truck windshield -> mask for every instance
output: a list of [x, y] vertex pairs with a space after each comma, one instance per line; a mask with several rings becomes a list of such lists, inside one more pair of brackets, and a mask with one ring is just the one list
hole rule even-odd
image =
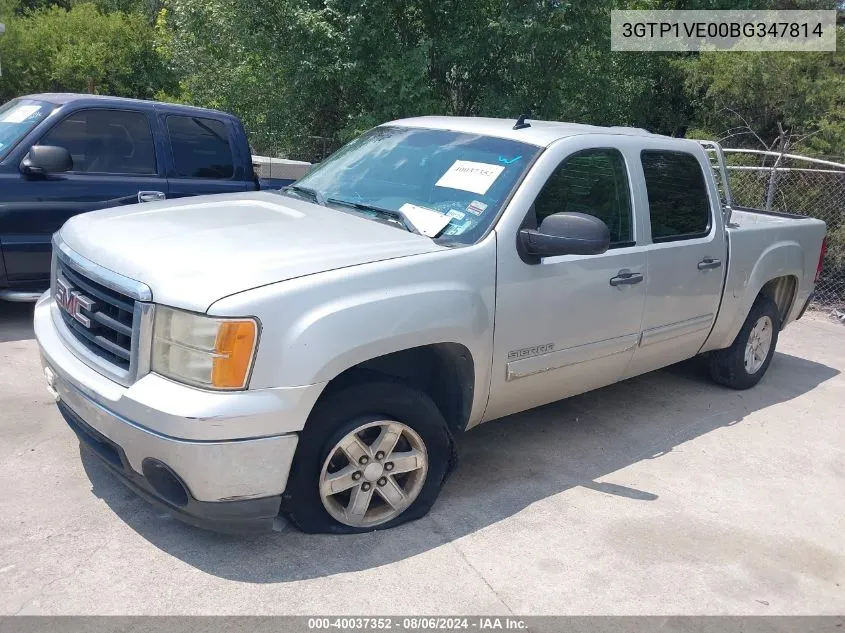
[[0, 107], [0, 160], [27, 134], [53, 110], [54, 104], [28, 99], [15, 99]]
[[449, 221], [442, 230], [437, 226], [437, 234], [442, 240], [467, 244], [475, 242], [488, 228], [540, 149], [535, 146], [506, 139], [434, 129], [383, 126], [374, 129], [343, 147], [290, 188], [294, 196], [307, 191], [312, 199], [376, 220], [404, 226], [402, 218], [432, 217], [434, 212]]

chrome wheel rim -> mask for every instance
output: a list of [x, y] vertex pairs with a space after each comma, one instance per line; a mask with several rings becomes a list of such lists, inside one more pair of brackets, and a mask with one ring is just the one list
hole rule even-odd
[[744, 364], [746, 372], [751, 375], [757, 373], [764, 363], [770, 351], [773, 333], [773, 325], [769, 316], [762, 316], [757, 321], [751, 331], [746, 346], [744, 358]]
[[319, 481], [319, 490], [323, 505], [329, 514], [340, 523], [353, 527], [373, 527], [387, 522], [397, 517], [411, 505], [420, 493], [427, 474], [428, 460], [425, 444], [415, 431], [401, 422], [390, 420], [381, 420], [361, 425], [345, 436], [332, 448], [323, 464]]

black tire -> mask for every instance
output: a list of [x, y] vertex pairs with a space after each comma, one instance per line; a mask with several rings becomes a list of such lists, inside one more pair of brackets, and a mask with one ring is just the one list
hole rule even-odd
[[[709, 368], [712, 379], [719, 384], [738, 390], [748, 389], [756, 385], [766, 372], [776, 349], [780, 327], [780, 320], [777, 305], [769, 297], [759, 296], [753, 305], [741, 329], [732, 345], [728, 348], [711, 352], [709, 359]], [[767, 315], [772, 323], [772, 338], [768, 354], [763, 363], [755, 373], [751, 374], [746, 370], [744, 357], [746, 348], [751, 332], [758, 320]]]
[[[424, 516], [435, 502], [447, 473], [452, 453], [452, 443], [446, 422], [434, 402], [424, 393], [399, 382], [381, 380], [348, 387], [328, 396], [316, 405], [301, 434], [282, 502], [282, 514], [297, 528], [306, 533], [354, 534], [391, 528]], [[362, 424], [386, 417], [398, 421], [412, 428], [424, 442], [428, 458], [428, 471], [423, 485], [415, 501], [398, 517], [374, 527], [352, 527], [336, 521], [324, 508], [319, 491], [319, 479], [323, 464], [332, 448], [348, 433]]]

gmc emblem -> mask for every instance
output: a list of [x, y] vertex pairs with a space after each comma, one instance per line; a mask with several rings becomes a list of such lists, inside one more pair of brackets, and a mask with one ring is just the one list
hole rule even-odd
[[54, 296], [57, 304], [78, 322], [86, 328], [91, 328], [91, 319], [82, 313], [83, 309], [90, 312], [94, 306], [94, 301], [88, 297], [75, 290], [63, 278], [57, 278], [56, 283], [56, 290]]

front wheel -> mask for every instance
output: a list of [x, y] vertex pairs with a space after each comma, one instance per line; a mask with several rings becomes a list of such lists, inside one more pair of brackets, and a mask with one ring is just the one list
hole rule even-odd
[[711, 378], [718, 383], [738, 390], [750, 388], [757, 384], [766, 372], [774, 354], [778, 338], [780, 323], [777, 305], [769, 297], [761, 296], [754, 303], [746, 320], [732, 345], [728, 348], [711, 352], [709, 362]]
[[437, 407], [426, 394], [401, 383], [380, 382], [353, 386], [331, 395], [317, 405], [302, 433], [284, 497], [283, 512], [295, 526], [306, 532], [356, 533], [392, 527], [423, 516], [435, 501], [448, 468], [451, 445], [446, 423]]

